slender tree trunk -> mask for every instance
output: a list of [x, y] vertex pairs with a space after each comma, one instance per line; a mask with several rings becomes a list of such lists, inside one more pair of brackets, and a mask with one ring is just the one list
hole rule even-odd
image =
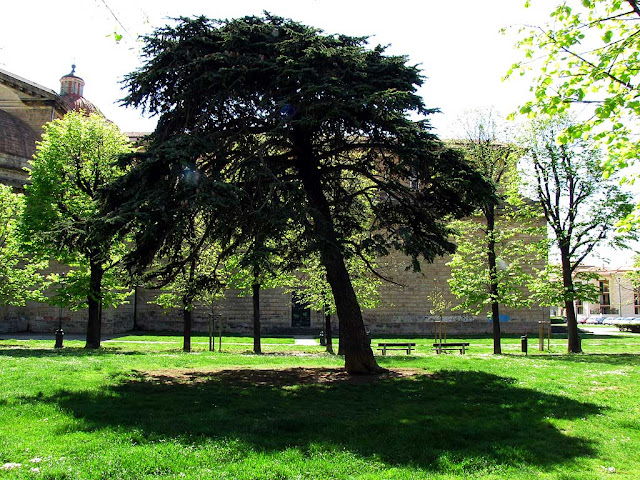
[[325, 330], [326, 350], [328, 353], [333, 354], [332, 338], [331, 323], [331, 314], [328, 315], [326, 305], [324, 308], [325, 326]]
[[191, 352], [192, 321], [192, 309], [190, 303], [186, 301], [183, 305], [183, 352]]
[[361, 312], [337, 239], [329, 206], [322, 187], [316, 161], [313, 155], [310, 138], [303, 132], [295, 132], [294, 141], [297, 152], [296, 165], [307, 197], [314, 226], [314, 232], [319, 245], [321, 260], [325, 267], [336, 305], [340, 328], [340, 341], [344, 346], [346, 372], [353, 374], [376, 373], [382, 370], [378, 365], [368, 341]]
[[139, 328], [138, 321], [138, 295], [139, 289], [138, 285], [135, 285], [134, 288], [133, 309], [133, 323], [132, 330], [136, 332]]
[[192, 256], [188, 273], [188, 284], [186, 293], [182, 296], [183, 308], [183, 352], [191, 352], [192, 320], [192, 312], [194, 305], [193, 305], [196, 294], [194, 288], [195, 275], [197, 264], [197, 260], [195, 256]]
[[560, 246], [563, 285], [565, 292], [565, 308], [567, 316], [568, 348], [568, 353], [580, 353], [582, 350], [579, 336], [574, 303], [574, 292], [573, 279], [571, 273], [571, 265], [569, 255], [569, 248], [566, 246]]
[[254, 283], [252, 286], [253, 314], [253, 351], [257, 354], [261, 354], [261, 333], [260, 310], [260, 289], [261, 285], [258, 283]]
[[102, 263], [94, 260], [90, 260], [90, 279], [88, 301], [88, 318], [86, 340], [85, 348], [90, 349], [95, 349], [100, 348], [101, 336], [101, 302], [102, 298], [101, 291], [101, 286], [104, 270]]
[[501, 354], [501, 333], [498, 298], [499, 290], [497, 274], [497, 265], [495, 247], [495, 207], [492, 205], [485, 211], [487, 224], [487, 237], [488, 241], [487, 245], [489, 274], [490, 280], [489, 291], [491, 300], [493, 339], [493, 354]]

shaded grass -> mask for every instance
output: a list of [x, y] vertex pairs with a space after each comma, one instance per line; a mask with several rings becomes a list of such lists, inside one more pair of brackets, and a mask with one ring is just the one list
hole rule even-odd
[[[527, 478], [582, 479], [609, 478], [608, 467], [615, 468], [617, 478], [640, 478], [640, 464], [635, 453], [640, 446], [640, 411], [637, 404], [640, 358], [633, 350], [623, 355], [505, 355], [497, 357], [477, 352], [489, 339], [471, 339], [474, 350], [468, 355], [378, 356], [381, 365], [402, 373], [405, 368], [416, 374], [347, 379], [336, 370], [343, 361], [338, 357], [314, 353], [317, 349], [260, 355], [200, 352], [188, 355], [159, 344], [125, 344], [95, 352], [75, 347], [56, 351], [37, 342], [20, 342], [18, 347], [0, 345], [0, 464], [17, 461], [27, 466], [0, 474], [4, 478], [94, 479], [111, 478], [237, 478], [242, 479], [345, 478]], [[32, 458], [41, 458], [39, 474], [29, 472]]]

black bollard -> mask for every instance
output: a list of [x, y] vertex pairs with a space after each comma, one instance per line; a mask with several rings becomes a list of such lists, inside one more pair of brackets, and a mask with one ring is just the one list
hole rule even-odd
[[55, 332], [55, 338], [56, 340], [54, 348], [63, 348], [63, 343], [64, 333], [61, 327]]
[[526, 355], [528, 352], [528, 345], [527, 341], [528, 339], [527, 335], [525, 335], [521, 337], [521, 351]]

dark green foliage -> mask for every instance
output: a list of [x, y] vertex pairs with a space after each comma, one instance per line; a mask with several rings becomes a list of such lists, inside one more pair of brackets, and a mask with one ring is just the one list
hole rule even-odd
[[454, 250], [446, 220], [471, 213], [472, 206], [493, 193], [490, 186], [454, 152], [444, 147], [430, 131], [426, 116], [434, 111], [426, 108], [415, 90], [423, 81], [416, 66], [408, 66], [406, 57], [385, 55], [383, 46], [367, 49], [366, 38], [325, 35], [315, 29], [269, 14], [226, 21], [182, 18], [144, 38], [145, 65], [125, 78], [129, 93], [123, 102], [160, 116], [157, 130], [150, 136], [147, 152], [135, 156], [135, 167], [115, 186], [108, 200], [116, 228], [137, 231], [135, 248], [129, 263], [145, 267], [158, 252], [180, 243], [185, 220], [196, 210], [206, 218], [207, 234], [221, 240], [223, 256], [256, 238], [294, 265], [307, 251], [319, 251], [334, 293], [341, 322], [353, 317], [358, 330], [356, 343], [366, 340], [360, 314], [343, 258], [363, 254], [385, 255], [395, 248], [407, 253], [416, 269], [420, 256], [428, 261]]
[[[135, 192], [156, 191], [140, 200], [149, 209], [165, 213], [141, 240], [151, 243], [175, 221], [172, 212], [203, 205], [227, 218], [248, 220], [235, 225], [263, 225], [274, 220], [274, 212], [280, 212], [285, 219], [308, 227], [304, 201], [293, 159], [304, 152], [297, 151], [293, 139], [297, 131], [306, 135], [331, 205], [336, 229], [341, 239], [370, 221], [358, 217], [359, 202], [373, 203], [375, 219], [372, 226], [378, 233], [365, 244], [384, 253], [394, 246], [415, 257], [422, 255], [428, 259], [453, 250], [443, 218], [450, 213], [469, 214], [469, 202], [478, 198], [479, 177], [429, 132], [427, 120], [415, 121], [408, 119], [406, 113], [429, 114], [415, 88], [423, 82], [416, 67], [407, 66], [405, 57], [385, 56], [382, 46], [367, 51], [365, 38], [321, 35], [317, 30], [269, 15], [217, 22], [206, 18], [180, 19], [175, 27], [163, 27], [145, 39], [145, 65], [125, 79], [129, 92], [123, 103], [144, 108], [148, 113], [161, 115], [157, 130], [152, 134], [148, 152], [128, 179]], [[268, 196], [273, 208], [247, 208], [251, 203], [247, 190]], [[191, 167], [201, 183], [184, 188], [176, 180], [185, 178], [185, 169]], [[421, 189], [411, 189], [408, 179], [418, 180]], [[368, 183], [350, 181], [364, 177]]]
[[628, 323], [626, 324], [618, 324], [616, 325], [620, 331], [627, 332], [636, 333], [640, 333], [640, 324], [634, 323], [636, 324]]

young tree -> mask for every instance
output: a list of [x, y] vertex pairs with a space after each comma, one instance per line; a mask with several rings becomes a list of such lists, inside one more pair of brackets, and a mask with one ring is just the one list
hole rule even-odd
[[192, 322], [192, 312], [198, 302], [210, 304], [223, 296], [223, 281], [224, 275], [221, 271], [219, 246], [215, 244], [197, 245], [192, 244], [200, 238], [196, 232], [191, 232], [185, 238], [185, 248], [181, 253], [188, 258], [169, 256], [160, 258], [157, 267], [146, 272], [144, 276], [148, 285], [152, 288], [162, 288], [161, 293], [152, 301], [166, 309], [181, 308], [183, 315], [183, 352], [191, 352]]
[[65, 287], [51, 300], [81, 308], [88, 307], [86, 348], [100, 348], [102, 306], [121, 301], [123, 292], [117, 292], [117, 280], [113, 270], [124, 251], [123, 244], [98, 233], [101, 229], [102, 216], [99, 210], [99, 190], [125, 172], [117, 163], [119, 156], [131, 151], [128, 140], [115, 125], [99, 115], [87, 116], [74, 112], [46, 125], [42, 140], [38, 145], [36, 154], [29, 166], [31, 184], [26, 187], [26, 203], [21, 222], [21, 233], [32, 252], [46, 258], [52, 258], [72, 268], [59, 283]]
[[[563, 284], [562, 266], [558, 264], [547, 264], [545, 268], [537, 271], [529, 285], [533, 300], [541, 306], [549, 307], [565, 306], [565, 288]], [[594, 302], [598, 300], [599, 290], [597, 283], [599, 276], [592, 272], [574, 270], [572, 284], [573, 291], [572, 293], [574, 305], [578, 301], [583, 301]]]
[[532, 123], [526, 138], [526, 145], [533, 178], [530, 179], [536, 199], [543, 210], [560, 256], [563, 288], [562, 295], [567, 313], [568, 351], [576, 353], [581, 351], [574, 305], [574, 300], [578, 297], [574, 283], [574, 274], [577, 268], [596, 246], [608, 243], [615, 247], [624, 248], [628, 239], [636, 238], [635, 232], [616, 232], [614, 228], [616, 221], [630, 213], [633, 208], [630, 195], [622, 191], [612, 178], [604, 180], [600, 151], [582, 138], [560, 144], [558, 137], [572, 125], [570, 118], [561, 118], [538, 119]]
[[[517, 207], [507, 202], [498, 214], [495, 222], [490, 224], [491, 230], [486, 225], [485, 218], [477, 217], [454, 223], [458, 233], [456, 238], [459, 247], [448, 264], [451, 269], [451, 276], [448, 281], [451, 292], [462, 301], [454, 309], [478, 315], [490, 308], [493, 331], [493, 354], [501, 354], [500, 305], [515, 308], [524, 308], [530, 306], [534, 300], [530, 291], [530, 285], [536, 279], [534, 263], [543, 263], [547, 245], [544, 229]], [[523, 202], [523, 209], [531, 207]]]
[[[345, 346], [345, 367], [351, 374], [379, 371], [365, 333], [361, 312], [344, 260], [345, 245], [355, 232], [371, 229], [356, 249], [382, 256], [397, 248], [408, 255], [417, 269], [419, 256], [431, 262], [435, 256], [454, 251], [447, 222], [450, 217], [467, 215], [481, 198], [492, 194], [491, 187], [454, 152], [444, 147], [431, 132], [425, 115], [431, 114], [415, 91], [423, 81], [417, 68], [406, 64], [407, 58], [385, 55], [383, 47], [366, 48], [366, 39], [327, 34], [292, 21], [266, 14], [262, 16], [222, 21], [184, 18], [145, 37], [144, 65], [125, 79], [129, 93], [123, 102], [160, 116], [157, 129], [150, 137], [149, 147], [127, 179], [116, 186], [110, 204], [125, 225], [130, 216], [162, 218], [137, 240], [135, 261], [144, 264], [168, 229], [173, 229], [184, 199], [175, 194], [175, 174], [184, 164], [195, 164], [206, 183], [191, 200], [216, 204], [216, 219], [211, 231], [226, 232], [250, 221], [267, 238], [277, 239], [273, 226], [276, 215], [283, 234], [287, 228], [304, 232], [304, 245], [319, 252], [336, 304]], [[247, 188], [258, 175], [264, 179], [265, 193], [277, 191], [281, 209], [252, 210]], [[359, 208], [362, 203], [370, 204], [373, 221]], [[369, 183], [362, 188], [354, 179], [366, 179]]]
[[457, 308], [478, 315], [489, 305], [491, 311], [494, 354], [501, 354], [500, 304], [516, 308], [529, 304], [529, 298], [523, 286], [531, 280], [525, 267], [541, 258], [541, 247], [538, 240], [546, 236], [534, 222], [536, 212], [520, 197], [517, 164], [524, 151], [514, 143], [507, 130], [501, 127], [496, 113], [491, 110], [478, 110], [467, 115], [464, 124], [466, 136], [458, 145], [464, 153], [467, 160], [488, 180], [495, 184], [498, 192], [497, 198], [488, 198], [472, 218], [455, 222], [458, 248], [449, 264], [452, 273], [449, 283], [452, 293], [463, 300]]
[[[298, 271], [292, 290], [298, 297], [304, 305], [313, 310], [322, 311], [325, 322], [324, 328], [327, 352], [333, 353], [332, 325], [331, 320], [332, 316], [336, 315], [337, 310], [330, 284], [327, 280], [326, 271], [320, 260], [319, 256], [316, 254], [309, 257]], [[378, 290], [383, 281], [372, 272], [376, 268], [375, 259], [371, 258], [362, 258], [353, 256], [346, 259], [346, 264], [352, 284], [358, 300], [358, 304], [363, 308], [371, 309], [376, 307], [379, 303], [379, 297]], [[338, 353], [343, 354], [344, 347], [340, 339]]]
[[43, 277], [38, 271], [46, 267], [46, 262], [36, 261], [30, 256], [25, 253], [20, 243], [18, 232], [18, 222], [24, 206], [24, 195], [13, 193], [10, 186], [0, 185], [0, 306], [12, 305], [17, 306], [23, 306], [29, 300], [40, 300]]
[[272, 245], [265, 244], [262, 240], [255, 238], [245, 251], [239, 252], [227, 259], [225, 266], [228, 279], [226, 283], [228, 287], [239, 290], [241, 296], [251, 295], [253, 311], [253, 351], [257, 354], [262, 353], [261, 346], [261, 325], [260, 292], [263, 287], [267, 289], [288, 286], [293, 282], [293, 277], [288, 271], [283, 260], [274, 249]]
[[[507, 75], [517, 72], [524, 74], [535, 68], [537, 72], [531, 88], [536, 97], [521, 108], [521, 113], [554, 115], [564, 112], [574, 105], [587, 112], [584, 121], [571, 124], [559, 137], [560, 142], [569, 142], [590, 134], [608, 154], [603, 172], [607, 175], [636, 161], [640, 153], [636, 136], [640, 118], [639, 86], [640, 58], [640, 5], [637, 0], [570, 0], [561, 2], [551, 13], [551, 22], [545, 25], [522, 27], [517, 45], [524, 53], [526, 59], [513, 65]], [[634, 219], [640, 220], [637, 206]]]
[[[198, 206], [197, 202], [192, 202], [189, 208], [183, 209], [180, 220], [182, 228], [174, 235], [167, 235], [156, 252], [149, 268], [143, 270], [139, 269], [129, 272], [140, 278], [148, 288], [161, 289], [161, 293], [152, 302], [166, 308], [180, 308], [183, 315], [183, 352], [191, 352], [192, 320], [192, 313], [197, 303], [213, 304], [215, 300], [223, 296], [222, 292], [228, 276], [223, 261], [223, 252], [222, 239], [213, 237], [207, 233], [211, 222], [210, 213]], [[183, 172], [181, 188], [192, 191], [199, 189], [199, 177], [190, 168]], [[134, 236], [141, 235], [141, 231], [134, 231]]]

